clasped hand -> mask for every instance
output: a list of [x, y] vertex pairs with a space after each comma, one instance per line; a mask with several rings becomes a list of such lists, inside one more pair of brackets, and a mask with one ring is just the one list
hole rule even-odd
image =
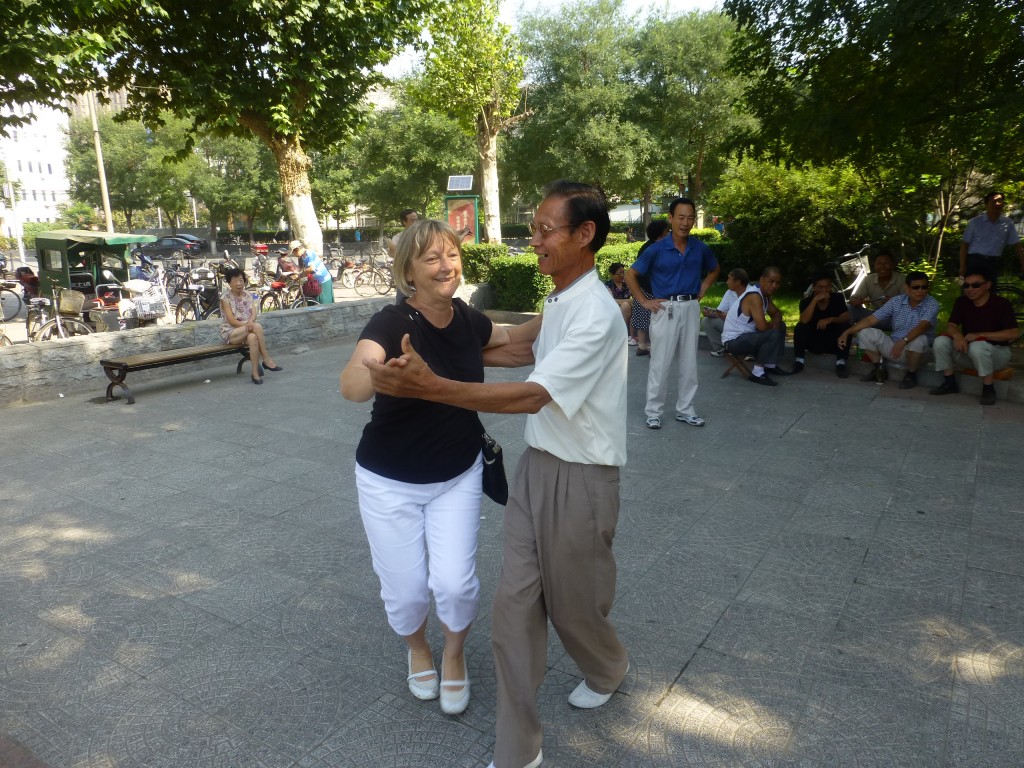
[[398, 397], [414, 397], [421, 396], [429, 390], [431, 384], [437, 377], [412, 346], [409, 334], [405, 334], [401, 340], [402, 355], [388, 360], [384, 363], [371, 359], [364, 360], [363, 364], [369, 371], [374, 389], [378, 393]]

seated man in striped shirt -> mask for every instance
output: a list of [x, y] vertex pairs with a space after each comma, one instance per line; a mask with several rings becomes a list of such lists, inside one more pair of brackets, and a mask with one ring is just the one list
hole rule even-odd
[[[886, 359], [898, 361], [907, 368], [899, 389], [910, 389], [917, 385], [916, 373], [934, 337], [936, 322], [940, 306], [937, 300], [929, 295], [930, 282], [926, 272], [912, 271], [906, 275], [907, 293], [887, 302], [871, 315], [844, 331], [838, 339], [839, 349], [845, 349], [850, 335], [857, 334], [858, 344], [873, 367], [871, 372], [862, 377], [862, 381], [872, 381], [880, 384], [888, 378]], [[874, 326], [885, 320], [891, 321], [893, 331], [891, 337]]]

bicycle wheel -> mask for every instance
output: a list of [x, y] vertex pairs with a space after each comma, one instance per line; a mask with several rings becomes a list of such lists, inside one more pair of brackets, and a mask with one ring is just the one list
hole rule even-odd
[[276, 311], [282, 309], [280, 298], [277, 291], [273, 291], [263, 295], [260, 302], [260, 312], [264, 313]]
[[2, 308], [2, 322], [7, 322], [17, 317], [21, 310], [23, 303], [22, 298], [15, 291], [5, 288], [0, 289], [0, 308]]
[[90, 335], [93, 331], [85, 323], [78, 320], [61, 318], [59, 324], [57, 319], [53, 319], [44, 324], [36, 334], [35, 341], [45, 341], [60, 338], [71, 338], [79, 336]]
[[36, 335], [43, 324], [42, 316], [38, 309], [34, 309], [30, 307], [26, 315], [26, 338], [30, 341], [34, 341]]
[[178, 293], [179, 288], [184, 284], [181, 278], [177, 273], [165, 272], [164, 277], [164, 286], [169, 300], [172, 298]]
[[345, 289], [353, 289], [355, 284], [355, 280], [358, 273], [353, 269], [343, 269], [337, 277]]
[[288, 308], [295, 309], [317, 306], [320, 304], [316, 299], [304, 296], [297, 297]]
[[177, 323], [182, 323], [190, 321], [197, 321], [199, 318], [198, 310], [192, 298], [186, 298], [179, 301], [175, 313], [175, 318]]
[[380, 287], [384, 280], [380, 273], [375, 270], [368, 270], [360, 273], [356, 278], [355, 283], [355, 289], [358, 295], [368, 297], [378, 293], [386, 293], [386, 290], [381, 292]]
[[377, 293], [383, 295], [387, 294], [394, 289], [394, 285], [393, 272], [389, 269], [381, 269], [377, 272], [381, 279], [380, 283], [376, 284]]

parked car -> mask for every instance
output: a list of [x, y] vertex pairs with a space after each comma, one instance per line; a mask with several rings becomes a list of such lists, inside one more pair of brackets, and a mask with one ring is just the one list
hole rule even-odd
[[199, 243], [177, 236], [160, 237], [156, 242], [144, 244], [132, 251], [132, 255], [138, 258], [143, 257], [165, 259], [181, 259], [202, 254], [203, 250]]
[[185, 233], [177, 233], [176, 237], [182, 238], [198, 244], [203, 251], [208, 250], [209, 244], [207, 240], [191, 234]]

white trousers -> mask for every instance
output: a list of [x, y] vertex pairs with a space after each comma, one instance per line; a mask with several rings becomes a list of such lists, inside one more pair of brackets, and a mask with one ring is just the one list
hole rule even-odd
[[[692, 402], [698, 387], [696, 357], [700, 326], [700, 306], [697, 300], [682, 302], [663, 302], [661, 310], [651, 315], [650, 329], [651, 345], [651, 357], [647, 388], [647, 399], [645, 411], [647, 417], [660, 417], [664, 409], [669, 375], [673, 361], [678, 359], [677, 396], [675, 411], [683, 415], [696, 415]], [[671, 305], [671, 318], [668, 312]]]
[[968, 344], [968, 350], [966, 354], [956, 351], [953, 347], [953, 340], [949, 337], [941, 336], [936, 338], [934, 343], [935, 369], [943, 373], [954, 370], [954, 366], [975, 369], [979, 377], [984, 378], [1007, 366], [1011, 356], [1011, 349], [1007, 346], [997, 346], [985, 341], [975, 341]]
[[381, 593], [390, 626], [403, 638], [416, 632], [426, 619], [433, 593], [438, 617], [449, 630], [456, 632], [466, 629], [476, 617], [480, 587], [475, 569], [482, 489], [482, 461], [479, 457], [472, 467], [457, 477], [442, 483], [410, 484], [383, 477], [356, 465], [356, 482], [361, 516], [370, 546], [374, 571], [380, 579]]

